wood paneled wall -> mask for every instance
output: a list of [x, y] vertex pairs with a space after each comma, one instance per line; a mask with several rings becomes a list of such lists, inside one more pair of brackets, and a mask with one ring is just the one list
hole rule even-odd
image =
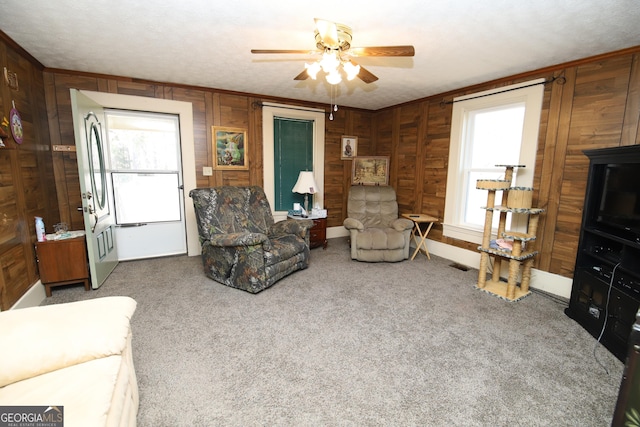
[[[339, 227], [346, 215], [346, 195], [350, 185], [351, 161], [340, 160], [340, 139], [342, 135], [358, 135], [358, 155], [387, 155], [391, 157], [390, 184], [396, 188], [401, 212], [420, 211], [443, 217], [444, 212], [452, 106], [449, 102], [453, 97], [541, 77], [563, 76], [559, 81], [546, 85], [536, 164], [534, 204], [548, 209], [541, 221], [538, 236], [541, 255], [537, 259], [537, 268], [568, 277], [572, 275], [586, 181], [587, 159], [581, 150], [640, 143], [639, 123], [640, 109], [640, 51], [640, 47], [568, 64], [564, 64], [462, 89], [374, 112], [341, 107], [326, 124], [325, 145], [325, 206], [329, 211], [328, 227]], [[32, 217], [43, 216], [49, 233], [56, 222], [65, 221], [74, 229], [83, 229], [82, 216], [77, 209], [81, 204], [75, 152], [50, 151], [54, 145], [74, 145], [69, 89], [73, 88], [122, 94], [185, 101], [193, 104], [197, 186], [262, 184], [262, 101], [326, 109], [325, 105], [210, 89], [136, 80], [131, 78], [89, 74], [42, 68], [37, 62], [0, 32], [0, 60], [20, 76], [20, 91], [12, 91], [4, 84], [0, 90], [0, 103], [6, 116], [14, 99], [25, 123], [25, 142], [21, 147], [9, 140], [7, 148], [0, 149], [0, 283], [0, 306], [6, 310], [38, 279], [32, 244], [36, 241]], [[250, 142], [250, 169], [246, 171], [215, 171], [212, 177], [202, 176], [202, 166], [212, 166], [211, 129], [213, 125], [247, 127]], [[435, 227], [430, 238], [474, 251], [477, 245], [442, 237], [442, 227]]]
[[34, 216], [42, 216], [47, 222], [49, 232], [54, 223], [59, 222], [58, 209], [56, 199], [44, 97], [42, 67], [18, 46], [8, 40], [4, 40], [0, 33], [0, 71], [6, 69], [17, 74], [18, 82], [18, 89], [11, 89], [0, 76], [0, 120], [8, 117], [14, 104], [21, 115], [24, 133], [22, 145], [17, 144], [11, 136], [4, 140], [5, 147], [0, 147], [0, 310], [5, 310], [11, 307], [38, 279], [34, 247], [36, 241], [34, 221]]
[[[74, 139], [69, 90], [72, 88], [121, 94], [168, 99], [189, 102], [193, 105], [194, 119], [194, 139], [196, 162], [196, 181], [198, 187], [221, 185], [263, 185], [262, 102], [268, 101], [315, 108], [329, 108], [323, 104], [315, 104], [198, 88], [188, 88], [164, 84], [136, 81], [132, 79], [109, 76], [82, 74], [59, 70], [44, 70], [44, 75], [46, 99], [52, 145], [75, 145]], [[358, 155], [373, 155], [372, 112], [347, 108], [339, 108], [332, 121], [326, 120], [325, 151], [325, 205], [328, 210], [328, 227], [341, 226], [346, 212], [346, 199], [344, 195], [348, 190], [351, 171], [351, 161], [340, 161], [341, 135], [358, 135]], [[212, 166], [211, 126], [225, 126], [247, 128], [249, 142], [249, 170], [215, 171], [211, 177], [202, 175], [203, 166]], [[60, 209], [60, 217], [77, 229], [83, 228], [82, 214], [76, 210], [81, 204], [75, 153], [56, 150], [53, 154], [56, 176], [56, 184]]]
[[[442, 219], [444, 214], [452, 109], [450, 101], [455, 97], [539, 78], [551, 79], [558, 77], [554, 82], [545, 85], [534, 181], [534, 206], [546, 208], [546, 213], [542, 215], [537, 237], [540, 256], [536, 258], [536, 268], [572, 278], [579, 236], [588, 165], [588, 160], [582, 150], [625, 145], [640, 144], [639, 120], [640, 116], [640, 47], [593, 58], [549, 68], [440, 95], [387, 109], [374, 113], [375, 121], [376, 155], [391, 155], [392, 167], [391, 183], [397, 190], [400, 208], [403, 212], [418, 211], [431, 214]], [[436, 226], [430, 234], [431, 239], [466, 249], [475, 250], [478, 245], [443, 237], [441, 226]]]

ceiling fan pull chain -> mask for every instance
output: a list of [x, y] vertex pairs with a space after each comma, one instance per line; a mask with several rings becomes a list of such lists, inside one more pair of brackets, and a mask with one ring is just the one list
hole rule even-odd
[[335, 88], [332, 84], [330, 87], [330, 109], [329, 120], [333, 121], [333, 111], [337, 111], [337, 106], [334, 102], [334, 94]]

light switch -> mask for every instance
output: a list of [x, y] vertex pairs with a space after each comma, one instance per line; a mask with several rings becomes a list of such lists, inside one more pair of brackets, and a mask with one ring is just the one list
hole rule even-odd
[[203, 169], [203, 175], [206, 176], [212, 176], [213, 172], [213, 171], [212, 167], [204, 166]]

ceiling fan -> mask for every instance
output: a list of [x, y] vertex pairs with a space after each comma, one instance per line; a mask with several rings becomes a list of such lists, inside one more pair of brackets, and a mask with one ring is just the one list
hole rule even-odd
[[326, 75], [326, 81], [333, 85], [342, 82], [341, 69], [346, 73], [347, 79], [351, 80], [357, 77], [366, 83], [373, 83], [379, 78], [353, 61], [352, 57], [380, 56], [389, 57], [407, 57], [414, 56], [415, 50], [412, 45], [390, 46], [364, 47], [357, 48], [351, 47], [352, 37], [352, 29], [346, 25], [315, 18], [315, 38], [317, 50], [291, 50], [251, 49], [252, 54], [298, 54], [321, 55], [321, 59], [311, 64], [305, 64], [305, 70], [296, 76], [293, 80], [304, 80], [310, 77], [316, 79], [318, 73], [322, 70]]

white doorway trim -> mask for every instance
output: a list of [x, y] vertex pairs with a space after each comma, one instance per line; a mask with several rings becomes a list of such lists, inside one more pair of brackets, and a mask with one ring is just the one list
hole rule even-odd
[[174, 114], [178, 115], [180, 119], [180, 131], [184, 190], [183, 195], [184, 199], [187, 239], [188, 256], [199, 256], [201, 252], [194, 209], [188, 207], [193, 205], [188, 195], [191, 189], [196, 188], [195, 151], [193, 125], [193, 113], [192, 104], [187, 102], [108, 93], [87, 91], [80, 92], [106, 108], [122, 109]]

